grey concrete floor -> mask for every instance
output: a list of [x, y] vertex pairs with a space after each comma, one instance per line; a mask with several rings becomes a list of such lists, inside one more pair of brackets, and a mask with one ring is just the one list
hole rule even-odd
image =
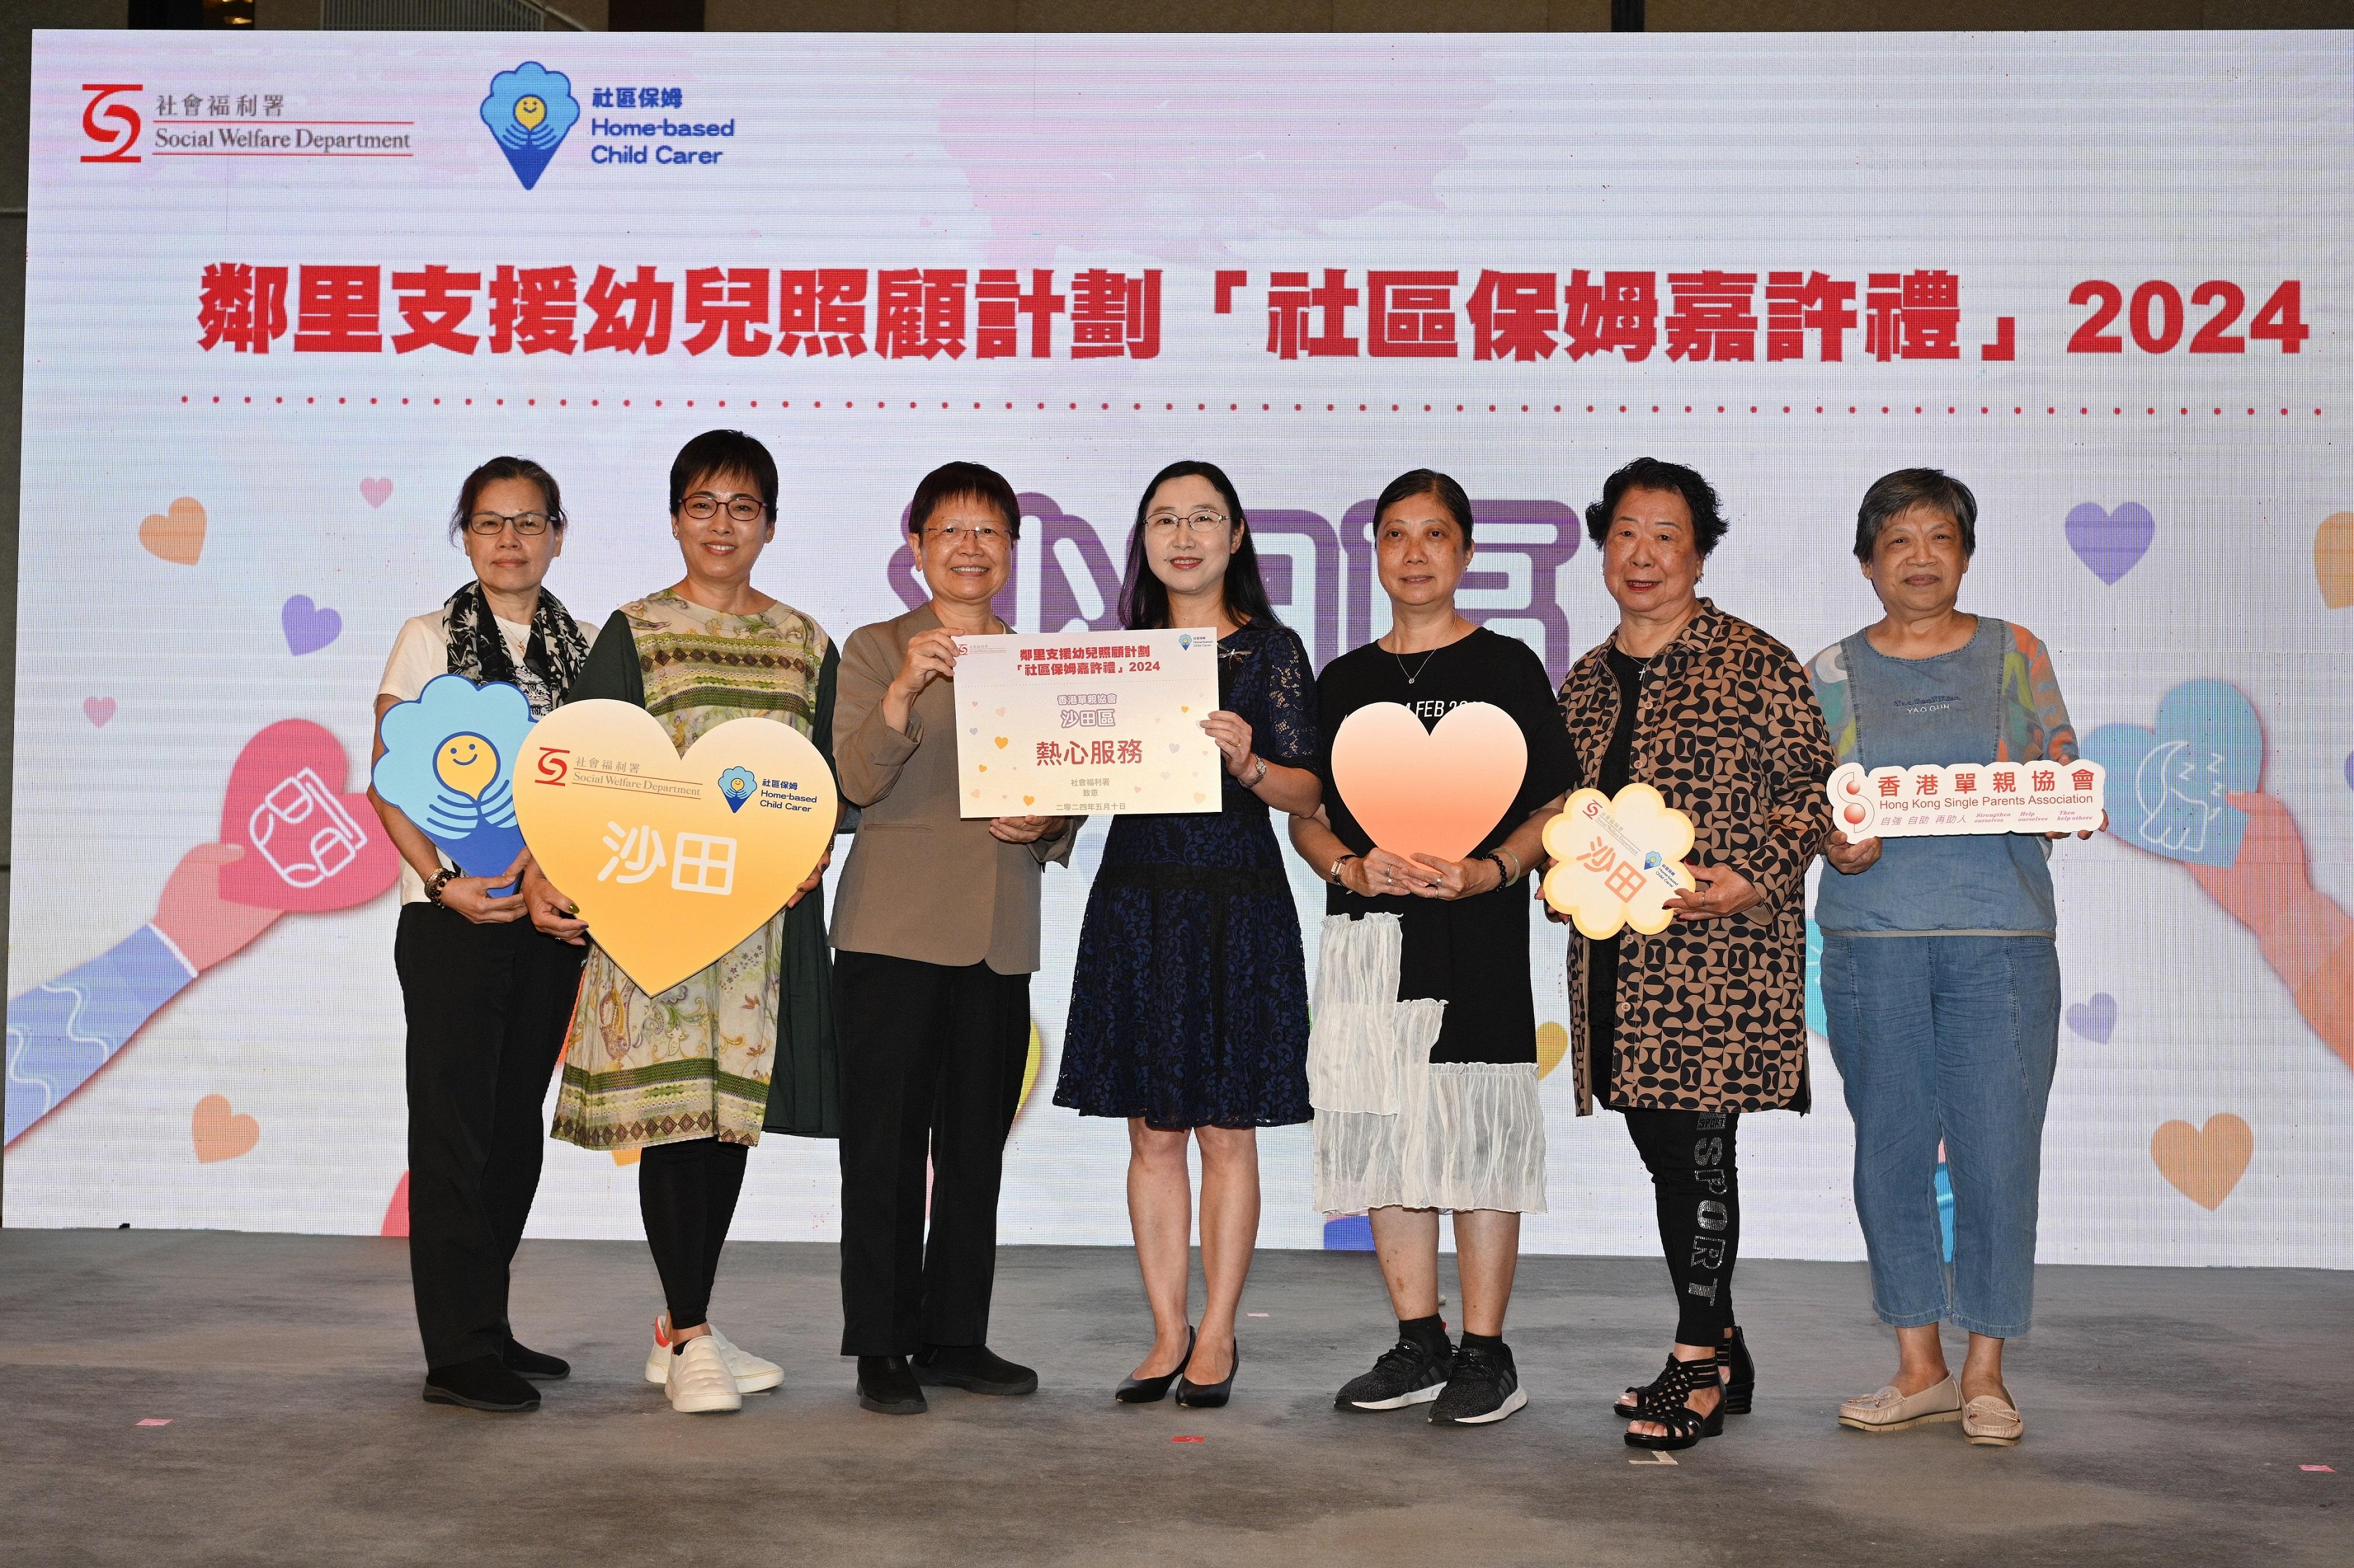
[[1952, 1425], [1876, 1437], [1837, 1428], [1836, 1401], [1878, 1386], [1891, 1360], [1858, 1265], [1745, 1262], [1740, 1310], [1760, 1365], [1756, 1412], [1670, 1465], [1634, 1464], [1605, 1403], [1656, 1369], [1670, 1328], [1663, 1269], [1643, 1259], [1526, 1259], [1509, 1330], [1532, 1404], [1500, 1427], [1435, 1430], [1416, 1413], [1341, 1414], [1331, 1394], [1394, 1337], [1371, 1258], [1362, 1254], [1267, 1253], [1250, 1284], [1236, 1403], [1222, 1412], [1117, 1407], [1108, 1396], [1147, 1334], [1131, 1257], [1121, 1250], [1014, 1248], [1001, 1255], [993, 1342], [1042, 1370], [1042, 1392], [1019, 1401], [938, 1393], [926, 1417], [885, 1419], [856, 1409], [839, 1342], [833, 1247], [744, 1244], [728, 1251], [714, 1314], [736, 1340], [785, 1364], [787, 1384], [729, 1417], [680, 1417], [638, 1375], [658, 1294], [643, 1249], [631, 1243], [528, 1243], [518, 1261], [514, 1317], [525, 1341], [575, 1361], [535, 1415], [496, 1417], [424, 1404], [401, 1242], [189, 1233], [0, 1233], [0, 1560], [14, 1563], [504, 1563], [1213, 1564], [2217, 1563], [2354, 1563], [2354, 1442], [2348, 1439], [2354, 1276], [2305, 1271], [2041, 1270], [2038, 1332], [2013, 1349], [2009, 1380], [2030, 1425], [2018, 1450], [1970, 1447]]

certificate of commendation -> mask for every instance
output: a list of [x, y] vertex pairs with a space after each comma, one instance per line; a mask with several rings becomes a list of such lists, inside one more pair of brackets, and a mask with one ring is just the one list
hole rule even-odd
[[1216, 638], [1213, 630], [1200, 629], [960, 637], [955, 678], [960, 816], [971, 818], [1219, 810], [1223, 761], [1216, 745], [1199, 726], [1218, 705]]

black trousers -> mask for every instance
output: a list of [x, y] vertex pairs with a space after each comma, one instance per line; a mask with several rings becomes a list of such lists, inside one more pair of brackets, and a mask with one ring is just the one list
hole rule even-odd
[[1018, 1106], [1029, 1041], [1029, 975], [999, 975], [981, 963], [957, 969], [880, 955], [839, 950], [834, 958], [835, 1022], [841, 1050], [842, 1257], [845, 1355], [912, 1354], [927, 1345], [965, 1346], [985, 1343], [993, 1279], [997, 1210], [1003, 1147]]
[[748, 1162], [748, 1146], [701, 1139], [644, 1148], [639, 1171], [640, 1205], [647, 1240], [662, 1281], [670, 1324], [674, 1329], [688, 1329], [705, 1323], [720, 1256], [738, 1199]]
[[409, 1250], [417, 1312], [429, 1369], [502, 1352], [508, 1339], [508, 1275], [539, 1181], [546, 1133], [540, 1113], [577, 996], [585, 949], [545, 937], [525, 921], [479, 927], [433, 904], [411, 904], [401, 910], [394, 951], [407, 1022]]
[[1679, 1308], [1678, 1343], [1715, 1346], [1735, 1321], [1731, 1286], [1741, 1231], [1735, 1141], [1739, 1114], [1638, 1109], [1623, 1112], [1628, 1129], [1653, 1180], [1658, 1226]]

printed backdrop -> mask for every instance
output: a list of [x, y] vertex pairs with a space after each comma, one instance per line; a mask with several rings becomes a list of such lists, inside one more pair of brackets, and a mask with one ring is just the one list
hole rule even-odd
[[[1140, 484], [1172, 458], [1212, 458], [1236, 476], [1283, 610], [1320, 662], [1384, 630], [1365, 527], [1370, 496], [1409, 466], [1451, 471], [1477, 501], [1479, 554], [1461, 602], [1563, 670], [1614, 620], [1577, 517], [1613, 466], [1644, 452], [1692, 462], [1721, 487], [1733, 524], [1703, 589], [1807, 656], [1878, 613], [1848, 554], [1857, 499], [1882, 471], [1931, 463], [1971, 482], [1984, 508], [1965, 607], [2023, 622], [2049, 641], [2080, 732], [2105, 748], [2115, 832], [2056, 853], [2067, 1019], [2045, 1152], [2043, 1258], [2126, 1264], [2350, 1266], [2354, 960], [2354, 489], [2346, 462], [2350, 134], [2345, 35], [1628, 38], [674, 37], [41, 33], [35, 58], [6, 1120], [6, 1223], [376, 1233], [405, 1224], [401, 1006], [391, 967], [394, 858], [362, 797], [373, 691], [395, 630], [466, 579], [443, 528], [461, 475], [495, 452], [530, 454], [559, 476], [573, 524], [549, 586], [588, 621], [679, 576], [663, 518], [669, 458], [697, 429], [738, 425], [769, 442], [784, 470], [779, 530], [758, 581], [842, 637], [916, 599], [896, 523], [920, 473], [951, 457], [999, 467], [1024, 497], [1014, 623], [1039, 631], [1107, 627]], [[1002, 1229], [1012, 1242], [1125, 1243], [1124, 1130], [1051, 1106], [1076, 932], [1102, 824], [1048, 881], [1035, 1077], [1009, 1153]], [[1847, 1182], [1852, 1139], [1827, 1050], [1815, 1051], [1816, 1113], [1759, 1117], [1743, 1137], [1752, 1255], [1861, 1256]], [[1548, 1079], [1551, 1210], [1525, 1232], [1535, 1250], [1649, 1253], [1649, 1192], [1614, 1116], [1575, 1118], [1567, 1073]], [[771, 1137], [757, 1151], [738, 1235], [828, 1238], [837, 1223], [832, 1147]], [[636, 1235], [632, 1168], [558, 1145], [533, 1222], [540, 1235]], [[1363, 1230], [1311, 1212], [1306, 1128], [1263, 1138], [1271, 1245], [1346, 1245]], [[1544, 1061], [1564, 1043], [1562, 928], [1532, 936]]]

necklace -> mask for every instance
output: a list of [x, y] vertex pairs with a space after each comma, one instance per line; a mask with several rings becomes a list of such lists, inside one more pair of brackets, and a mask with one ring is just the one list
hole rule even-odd
[[1411, 672], [1407, 671], [1403, 656], [1394, 652], [1393, 656], [1398, 663], [1402, 673], [1410, 688], [1416, 684], [1422, 673], [1426, 672], [1432, 659], [1440, 649], [1435, 648], [1426, 652], [1420, 665]]

